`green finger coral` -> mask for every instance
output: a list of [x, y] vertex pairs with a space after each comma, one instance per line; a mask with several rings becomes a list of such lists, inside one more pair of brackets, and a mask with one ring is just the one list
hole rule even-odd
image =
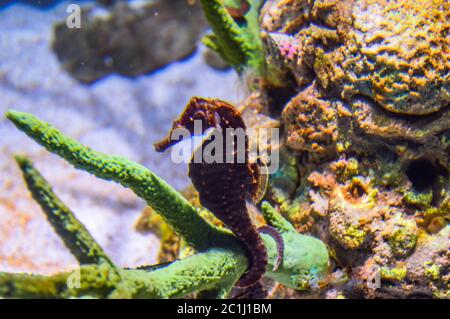
[[[259, 11], [262, 1], [260, 0], [239, 1], [223, 0], [200, 0], [201, 4], [206, 17], [212, 29], [213, 33], [206, 36], [203, 40], [204, 44], [220, 54], [222, 58], [239, 72], [243, 71], [246, 66], [251, 69], [259, 76], [263, 75], [264, 69], [264, 57], [259, 25], [258, 21]], [[249, 7], [242, 15], [242, 23], [239, 23], [233, 19], [227, 8], [239, 8], [244, 5], [243, 2], [248, 3]]]
[[[238, 240], [232, 234], [209, 223], [200, 216], [195, 208], [176, 191], [156, 175], [144, 167], [121, 157], [108, 155], [92, 150], [30, 114], [10, 110], [6, 115], [18, 128], [51, 152], [58, 155], [76, 167], [91, 173], [100, 178], [114, 181], [132, 190], [163, 218], [172, 229], [197, 251], [195, 255], [171, 263], [132, 269], [123, 269], [115, 265], [72, 212], [57, 196], [44, 178], [33, 166], [32, 162], [23, 156], [16, 157], [26, 183], [33, 197], [41, 207], [54, 229], [80, 264], [79, 268], [72, 271], [49, 276], [0, 272], [0, 297], [54, 298], [182, 298], [198, 292], [214, 292], [214, 297], [226, 299], [231, 289], [248, 267], [247, 257]], [[329, 261], [327, 247], [319, 240], [299, 233], [268, 204], [264, 202], [263, 206], [266, 222], [279, 230], [285, 243], [285, 252], [281, 267], [276, 272], [268, 270], [266, 276], [296, 290], [314, 288], [323, 281], [328, 271]], [[270, 259], [268, 268], [272, 269], [276, 259], [277, 250], [273, 237], [262, 234]]]
[[59, 236], [63, 239], [66, 246], [81, 264], [94, 264], [107, 263], [113, 265], [108, 256], [104, 253], [102, 248], [96, 243], [87, 230], [76, 218], [69, 208], [65, 206], [57, 196], [53, 192], [51, 187], [33, 166], [30, 160], [22, 156], [16, 156], [16, 160], [23, 173], [24, 180], [33, 197], [39, 204], [47, 216], [48, 220]]

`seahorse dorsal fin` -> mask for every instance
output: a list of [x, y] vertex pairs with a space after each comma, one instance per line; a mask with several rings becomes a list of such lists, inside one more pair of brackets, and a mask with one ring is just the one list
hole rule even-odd
[[268, 183], [268, 179], [269, 175], [267, 166], [259, 160], [255, 162], [250, 164], [250, 168], [252, 172], [252, 179], [253, 177], [252, 183], [251, 199], [254, 204], [259, 203], [263, 198], [266, 192], [267, 187]]

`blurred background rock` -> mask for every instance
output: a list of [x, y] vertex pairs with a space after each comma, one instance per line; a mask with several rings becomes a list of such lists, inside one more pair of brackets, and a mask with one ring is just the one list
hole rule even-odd
[[200, 5], [196, 3], [190, 4], [183, 0], [157, 1], [144, 1], [117, 1], [112, 5], [104, 7], [96, 5], [84, 6], [81, 11], [80, 28], [68, 28], [65, 20], [57, 24], [54, 29], [54, 37], [53, 48], [65, 69], [80, 82], [91, 83], [112, 73], [116, 73], [132, 77], [154, 71], [165, 66], [169, 63], [189, 57], [195, 51], [196, 46], [207, 26]]

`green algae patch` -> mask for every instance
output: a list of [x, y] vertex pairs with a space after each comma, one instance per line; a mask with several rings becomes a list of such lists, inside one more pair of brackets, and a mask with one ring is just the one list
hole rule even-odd
[[432, 191], [424, 192], [426, 193], [421, 193], [414, 191], [409, 191], [404, 194], [403, 201], [404, 201], [406, 205], [423, 209], [430, 207], [433, 197]]
[[406, 266], [402, 265], [399, 265], [395, 267], [383, 267], [380, 269], [380, 273], [381, 279], [387, 280], [390, 281], [402, 282], [405, 278], [407, 274], [407, 270]]
[[383, 234], [386, 238], [392, 250], [395, 255], [400, 257], [404, 257], [408, 255], [412, 252], [415, 247], [417, 243], [419, 230], [415, 221], [402, 218], [400, 214], [395, 216], [395, 217], [388, 221], [387, 227]]
[[425, 272], [425, 275], [432, 279], [433, 280], [439, 280], [440, 278], [441, 269], [440, 265], [438, 265], [430, 261], [423, 263], [423, 268]]

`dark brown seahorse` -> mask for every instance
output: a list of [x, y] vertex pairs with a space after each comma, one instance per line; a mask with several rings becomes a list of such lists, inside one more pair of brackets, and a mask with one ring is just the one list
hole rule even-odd
[[[260, 281], [266, 270], [268, 259], [267, 252], [260, 234], [253, 224], [249, 215], [246, 204], [246, 200], [258, 201], [262, 194], [261, 182], [264, 176], [259, 172], [257, 163], [249, 163], [248, 156], [248, 138], [245, 134], [244, 162], [238, 162], [238, 143], [234, 138], [232, 130], [226, 129], [241, 129], [245, 130], [246, 126], [239, 112], [232, 104], [216, 99], [208, 99], [193, 97], [189, 102], [179, 118], [173, 122], [173, 126], [167, 137], [154, 145], [157, 151], [162, 152], [180, 141], [171, 139], [171, 133], [178, 128], [186, 128], [192, 135], [194, 131], [194, 120], [200, 120], [203, 134], [210, 128], [216, 129], [223, 136], [223, 151], [221, 155], [222, 162], [205, 163], [205, 161], [195, 162], [197, 151], [203, 154], [204, 150], [212, 140], [208, 139], [196, 150], [189, 165], [189, 176], [194, 186], [199, 193], [200, 203], [218, 218], [241, 240], [247, 250], [250, 261], [250, 267], [238, 281], [236, 287], [248, 287], [253, 286], [258, 287], [245, 296], [258, 298], [265, 296]], [[272, 228], [265, 226], [261, 231], [273, 236], [278, 246], [279, 255], [275, 267], [277, 269], [282, 259], [283, 247], [281, 236]], [[227, 139], [234, 142], [231, 147], [226, 145]], [[226, 161], [228, 155], [235, 160], [231, 163]]]

